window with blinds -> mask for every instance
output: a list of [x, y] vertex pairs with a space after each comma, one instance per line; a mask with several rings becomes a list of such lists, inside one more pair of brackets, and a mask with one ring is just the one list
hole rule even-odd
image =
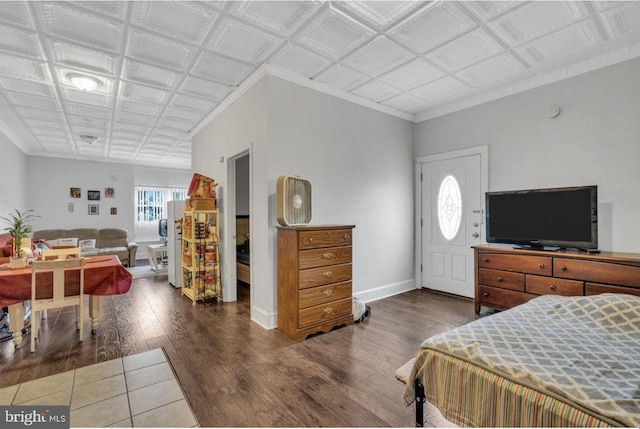
[[135, 186], [135, 232], [137, 241], [158, 241], [158, 220], [167, 218], [167, 201], [176, 200], [185, 200], [187, 197], [187, 188], [154, 187], [144, 186]]

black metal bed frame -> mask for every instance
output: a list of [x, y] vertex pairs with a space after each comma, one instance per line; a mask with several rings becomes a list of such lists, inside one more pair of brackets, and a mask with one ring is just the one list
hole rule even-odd
[[416, 427], [424, 427], [424, 420], [423, 413], [425, 399], [426, 401], [424, 387], [419, 378], [414, 379], [415, 403], [416, 403], [415, 424]]

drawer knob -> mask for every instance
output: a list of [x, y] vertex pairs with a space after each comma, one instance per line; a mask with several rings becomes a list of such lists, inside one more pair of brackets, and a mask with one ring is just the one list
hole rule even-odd
[[330, 296], [333, 292], [333, 289], [327, 289], [323, 291], [323, 293], [326, 297]]
[[330, 307], [328, 307], [323, 310], [325, 315], [330, 315], [333, 311], [334, 310]]
[[546, 266], [542, 263], [540, 263], [539, 266], [540, 269], [542, 269]]
[[332, 277], [332, 271], [325, 271], [323, 274], [324, 277], [328, 278]]
[[567, 267], [566, 266], [562, 266], [559, 268], [563, 271], [567, 271]]
[[503, 278], [502, 277], [498, 277], [497, 280], [498, 282], [502, 282], [503, 280]]
[[313, 241], [313, 237], [309, 237], [308, 240], [310, 242], [312, 242]]
[[557, 289], [555, 285], [550, 285], [549, 288], [551, 291], [555, 291]]
[[483, 295], [484, 299], [485, 298], [489, 297], [489, 293], [488, 292], [484, 292]]
[[483, 262], [488, 263], [489, 262], [489, 258], [483, 258]]
[[334, 254], [330, 252], [327, 252], [322, 255], [324, 259], [330, 260], [331, 259], [334, 257]]
[[344, 234], [343, 238], [346, 240], [349, 240], [351, 238], [349, 234]]

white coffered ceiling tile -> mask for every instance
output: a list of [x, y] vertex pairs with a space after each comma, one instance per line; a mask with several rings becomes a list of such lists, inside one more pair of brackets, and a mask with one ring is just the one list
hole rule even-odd
[[129, 82], [122, 82], [120, 86], [120, 95], [128, 100], [141, 101], [139, 102], [161, 104], [168, 97], [168, 92], [157, 88], [140, 84]]
[[320, 2], [316, 1], [278, 1], [274, 2], [260, 1], [233, 1], [229, 10], [229, 13], [251, 23], [285, 37], [290, 35], [305, 20], [318, 8]]
[[187, 110], [201, 114], [207, 113], [211, 111], [218, 103], [186, 95], [180, 94], [176, 95], [170, 104], [170, 106]]
[[61, 107], [55, 98], [49, 98], [14, 92], [6, 92], [5, 95], [8, 100], [11, 104], [22, 106], [46, 109], [51, 110], [61, 110]]
[[111, 112], [109, 109], [97, 107], [78, 104], [66, 102], [65, 105], [67, 112], [73, 114], [86, 116], [95, 118], [106, 119], [111, 119]]
[[469, 9], [472, 11], [484, 20], [490, 20], [504, 13], [527, 3], [526, 1], [492, 1], [477, 0], [473, 1], [467, 1], [463, 3], [464, 7]]
[[125, 64], [123, 72], [123, 78], [127, 80], [133, 81], [149, 85], [153, 85], [167, 89], [172, 89], [177, 81], [179, 76], [179, 74], [173, 71], [130, 60], [125, 60]]
[[18, 92], [47, 97], [55, 97], [53, 86], [47, 82], [40, 82], [21, 79], [10, 77], [0, 77], [0, 88], [5, 90]]
[[350, 51], [362, 44], [376, 33], [373, 30], [347, 15], [339, 11], [327, 3], [321, 11], [294, 36], [293, 41], [308, 48], [316, 52], [327, 56], [333, 59], [338, 59]]
[[102, 17], [71, 7], [69, 3], [57, 2], [34, 2], [44, 30], [49, 34], [104, 50], [115, 52], [121, 52], [124, 25]]
[[77, 125], [107, 129], [110, 127], [110, 121], [102, 119], [90, 118], [85, 116], [75, 115], [68, 115], [69, 122], [72, 124]]
[[400, 1], [396, 0], [390, 1], [382, 1], [377, 0], [373, 1], [340, 1], [336, 3], [347, 11], [355, 15], [362, 21], [376, 29], [381, 30], [388, 27], [404, 16], [412, 10], [422, 6], [423, 4], [417, 1]]
[[140, 135], [142, 134], [120, 131], [114, 131], [112, 134], [112, 138], [116, 141], [127, 141], [132, 142], [129, 144], [137, 144], [145, 139], [145, 135]]
[[368, 82], [352, 91], [351, 92], [356, 95], [369, 99], [376, 102], [398, 95], [401, 91], [394, 87], [378, 80], [373, 80]]
[[313, 76], [329, 64], [330, 60], [327, 59], [300, 47], [290, 44], [286, 44], [282, 49], [273, 56], [269, 62], [271, 64], [276, 65], [295, 72], [307, 77]]
[[154, 115], [158, 114], [161, 107], [160, 105], [150, 103], [121, 98], [117, 103], [117, 109], [130, 113], [135, 113], [147, 115]]
[[445, 73], [422, 58], [418, 58], [381, 76], [380, 79], [381, 80], [401, 88], [407, 90], [434, 80], [445, 75]]
[[264, 61], [279, 45], [284, 40], [271, 35], [267, 33], [238, 21], [226, 17], [216, 28], [214, 35], [207, 46], [209, 49], [236, 59], [254, 64]]
[[607, 10], [603, 14], [604, 20], [606, 24], [607, 30], [611, 37], [619, 37], [628, 33], [640, 31], [640, 2], [635, 1], [633, 2], [623, 2], [622, 4], [618, 4], [616, 8]]
[[215, 11], [198, 6], [197, 2], [171, 1], [138, 1], [133, 3], [132, 23], [162, 34], [171, 37], [193, 44], [201, 44], [219, 14]]
[[144, 126], [122, 122], [116, 122], [113, 125], [114, 134], [116, 132], [121, 132], [132, 133], [141, 135], [145, 135], [149, 133], [152, 128]]
[[22, 120], [31, 128], [32, 134], [37, 137], [40, 136], [57, 136], [64, 139], [67, 135], [66, 125], [63, 123], [26, 118]]
[[40, 59], [44, 58], [42, 53], [35, 33], [30, 31], [10, 27], [0, 24], [0, 50], [9, 53], [22, 55]]
[[6, 1], [0, 1], [0, 21], [8, 23], [12, 25], [18, 25], [24, 27], [32, 28], [33, 26], [32, 19], [27, 6], [27, 2], [21, 1], [16, 1], [12, 2]]
[[51, 80], [47, 71], [44, 63], [34, 60], [25, 59], [0, 53], [0, 75], [5, 75], [40, 81], [45, 81], [50, 82]]
[[209, 81], [191, 76], [188, 76], [184, 81], [180, 88], [180, 92], [205, 98], [209, 98], [218, 101], [222, 100], [234, 89], [228, 85]]
[[106, 95], [95, 92], [92, 93], [68, 88], [61, 88], [61, 91], [65, 100], [76, 103], [85, 104], [102, 107], [109, 107], [111, 104], [111, 97]]
[[157, 128], [153, 130], [152, 135], [148, 138], [153, 139], [164, 139], [168, 141], [172, 141], [181, 140], [186, 137], [185, 133], [181, 131], [172, 130], [166, 129], [161, 129]]
[[506, 49], [500, 44], [484, 30], [480, 29], [476, 29], [459, 37], [452, 41], [441, 46], [425, 55], [426, 58], [436, 64], [448, 71], [456, 71], [504, 51]]
[[192, 110], [187, 110], [175, 107], [171, 107], [167, 108], [163, 116], [165, 118], [175, 120], [188, 122], [192, 124], [198, 123], [203, 117], [205, 113], [199, 113]]
[[118, 64], [117, 56], [103, 52], [83, 47], [69, 43], [55, 40], [50, 42], [50, 48], [53, 55], [52, 58], [53, 62], [63, 66], [77, 68], [110, 76], [115, 77]]
[[407, 93], [403, 93], [399, 95], [388, 99], [382, 102], [382, 104], [389, 106], [402, 111], [414, 113], [424, 110], [426, 103], [422, 100], [410, 94]]
[[161, 128], [165, 128], [176, 131], [180, 131], [187, 132], [193, 127], [193, 123], [189, 122], [180, 121], [169, 119], [159, 119], [157, 126]]
[[476, 87], [486, 87], [497, 82], [509, 81], [520, 72], [526, 69], [522, 63], [510, 53], [506, 53], [495, 56], [461, 71], [460, 76]]
[[340, 64], [335, 64], [333, 65], [316, 76], [313, 79], [348, 91], [372, 78], [365, 74], [347, 67]]
[[578, 52], [581, 52], [602, 42], [601, 35], [592, 20], [587, 20], [574, 25], [541, 38], [520, 47], [518, 50], [527, 60], [536, 65], [561, 58], [565, 58]]
[[97, 158], [102, 156], [104, 150], [103, 146], [100, 142], [96, 142], [92, 144], [88, 144], [80, 140], [76, 140], [78, 153], [84, 156], [94, 157]]
[[19, 106], [15, 106], [15, 109], [22, 117], [34, 119], [39, 119], [47, 121], [55, 121], [59, 122], [64, 123], [64, 118], [62, 112], [51, 110], [47, 110], [35, 108]]
[[238, 85], [253, 71], [253, 67], [238, 61], [234, 60], [210, 53], [204, 52], [197, 61], [192, 70], [194, 75], [210, 79], [222, 84], [233, 85]]
[[571, 1], [534, 1], [512, 11], [489, 23], [491, 27], [503, 37], [513, 47], [530, 41], [565, 27], [586, 17], [589, 13], [583, 2]]
[[115, 158], [130, 160], [132, 159], [135, 154], [135, 149], [119, 147], [115, 148], [114, 147], [110, 147], [109, 151], [109, 155]]
[[147, 61], [166, 68], [183, 71], [186, 69], [195, 52], [195, 48], [176, 42], [154, 35], [137, 30], [132, 29], [130, 34], [126, 53], [129, 57], [143, 61]]
[[422, 86], [414, 89], [412, 93], [430, 103], [436, 101], [453, 99], [458, 95], [469, 89], [468, 86], [449, 76], [446, 76], [442, 78]]
[[344, 63], [371, 75], [378, 76], [383, 73], [415, 58], [415, 54], [383, 36], [378, 37], [353, 53], [348, 56], [344, 61]]
[[126, 18], [127, 6], [128, 1], [115, 1], [111, 0], [107, 1], [93, 0], [87, 1], [69, 1], [74, 5], [89, 9], [96, 12], [123, 20]]
[[428, 4], [390, 30], [388, 34], [394, 39], [422, 54], [435, 47], [477, 26], [476, 22], [468, 16], [453, 2], [437, 2]]

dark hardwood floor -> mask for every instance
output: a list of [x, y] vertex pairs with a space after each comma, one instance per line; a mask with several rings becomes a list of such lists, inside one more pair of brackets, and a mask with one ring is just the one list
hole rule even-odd
[[[26, 335], [22, 348], [16, 350], [11, 341], [0, 342], [0, 388], [115, 358], [163, 347], [171, 362], [193, 410], [202, 426], [271, 427], [327, 426], [334, 427], [413, 427], [414, 407], [404, 408], [400, 398], [404, 385], [394, 378], [395, 370], [416, 354], [421, 342], [428, 337], [475, 319], [473, 301], [421, 290], [417, 290], [371, 303], [372, 313], [364, 322], [313, 337], [301, 343], [295, 343], [274, 330], [266, 330], [250, 321], [249, 287], [239, 285], [238, 302], [192, 306], [189, 300], [168, 284], [166, 277], [135, 279], [129, 294], [101, 298], [100, 329], [91, 336], [89, 322], [85, 320], [85, 341], [78, 343], [73, 308], [49, 311], [49, 317], [44, 323], [35, 354], [30, 353]], [[425, 426], [439, 426], [449, 424], [431, 408], [426, 407]]]

